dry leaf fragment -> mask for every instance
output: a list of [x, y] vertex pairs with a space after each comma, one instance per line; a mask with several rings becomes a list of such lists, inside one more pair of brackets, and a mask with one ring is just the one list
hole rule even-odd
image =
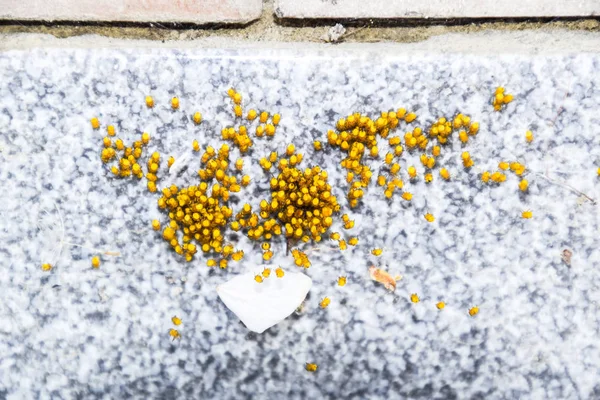
[[369, 273], [372, 280], [376, 281], [384, 285], [385, 288], [390, 291], [394, 291], [396, 287], [396, 282], [402, 278], [399, 274], [393, 277], [387, 272], [379, 268], [372, 266], [369, 269]]

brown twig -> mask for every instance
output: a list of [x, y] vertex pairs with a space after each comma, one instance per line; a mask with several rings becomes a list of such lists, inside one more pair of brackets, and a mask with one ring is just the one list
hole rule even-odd
[[356, 29], [351, 32], [346, 33], [341, 36], [339, 40], [339, 41], [343, 41], [361, 31], [367, 28], [367, 26], [363, 26]]

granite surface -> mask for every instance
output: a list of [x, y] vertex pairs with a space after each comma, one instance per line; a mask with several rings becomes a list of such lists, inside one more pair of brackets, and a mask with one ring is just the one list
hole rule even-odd
[[[4, 195], [0, 207], [0, 399], [55, 398], [393, 399], [406, 397], [424, 399], [583, 399], [600, 398], [599, 286], [598, 205], [585, 197], [600, 199], [597, 169], [600, 165], [600, 56], [596, 53], [580, 54], [475, 56], [456, 53], [423, 54], [397, 51], [317, 50], [34, 49], [0, 52], [0, 184]], [[341, 253], [333, 241], [305, 247], [313, 265], [306, 272], [314, 281], [303, 311], [259, 335], [250, 333], [217, 297], [215, 286], [263, 262], [258, 245], [235, 233], [228, 236], [247, 256], [225, 270], [206, 268], [204, 256], [185, 264], [149, 226], [154, 217], [166, 222], [144, 181], [114, 179], [99, 157], [105, 125], [116, 124], [117, 136], [131, 142], [144, 130], [153, 135], [149, 149], [176, 156], [190, 151], [193, 138], [203, 146], [220, 144], [220, 129], [234, 122], [226, 90], [232, 85], [244, 95], [244, 106], [281, 112], [282, 120], [274, 140], [257, 139], [245, 171], [254, 178], [250, 187], [231, 199], [237, 208], [245, 200], [256, 206], [268, 189], [268, 178], [258, 167], [257, 159], [292, 142], [305, 154], [304, 166], [316, 163], [324, 167], [345, 211], [347, 187], [339, 150], [313, 151], [312, 140], [322, 139], [338, 118], [355, 111], [371, 114], [403, 106], [419, 114], [414, 126], [428, 127], [435, 118], [465, 113], [481, 124], [480, 133], [465, 146], [456, 140], [443, 149], [437, 165], [450, 169], [452, 181], [442, 181], [406, 183], [415, 198], [408, 204], [397, 195], [389, 202], [373, 181], [360, 208], [349, 212], [357, 226], [342, 234], [359, 236], [359, 244]], [[530, 190], [520, 194], [514, 174], [498, 187], [482, 184], [479, 174], [505, 160], [525, 163]], [[369, 279], [367, 269], [373, 264], [403, 276], [394, 294]], [[500, 84], [516, 97], [503, 112], [493, 112], [489, 97]], [[195, 167], [170, 180], [163, 161], [159, 186], [197, 182]], [[282, 240], [275, 241], [272, 264], [295, 269]], [[409, 164], [420, 168], [419, 153], [405, 154], [401, 160], [403, 177]], [[101, 250], [119, 252], [120, 256], [103, 255], [100, 269], [91, 269], [90, 258]], [[181, 317], [181, 340], [170, 340], [171, 316]], [[470, 171], [462, 169], [460, 154], [466, 148], [476, 163]], [[574, 252], [570, 268], [560, 258], [564, 248]], [[189, 116], [200, 110], [206, 121], [196, 127]], [[103, 129], [94, 132], [88, 119], [98, 115]], [[180, 110], [169, 109], [170, 97], [180, 96]], [[325, 311], [317, 306], [323, 296], [331, 297], [331, 304]], [[319, 364], [316, 374], [304, 370], [306, 361]], [[152, 93], [156, 107], [147, 109], [143, 98]], [[536, 139], [528, 146], [523, 135], [530, 128]], [[346, 287], [335, 286], [339, 275], [348, 276]], [[526, 208], [534, 211], [531, 221], [519, 217]], [[376, 246], [385, 250], [377, 259], [368, 251]], [[56, 265], [50, 273], [40, 270], [45, 261]], [[428, 211], [437, 217], [430, 225], [422, 216]], [[411, 304], [409, 294], [417, 293], [422, 301]], [[448, 305], [440, 312], [434, 304], [441, 299]], [[467, 315], [471, 306], [479, 306], [478, 316]]]

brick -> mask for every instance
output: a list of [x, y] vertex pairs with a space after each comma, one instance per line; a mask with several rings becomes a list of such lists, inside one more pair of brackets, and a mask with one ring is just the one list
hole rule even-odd
[[329, 18], [334, 19], [393, 18], [497, 18], [536, 17], [577, 17], [596, 16], [600, 15], [600, 0], [447, 0], [349, 0], [276, 0], [276, 15], [281, 18]]
[[138, 22], [168, 22], [204, 24], [209, 23], [246, 23], [259, 18], [262, 8], [262, 0], [17, 0], [0, 0], [0, 19], [64, 21], [115, 21]]

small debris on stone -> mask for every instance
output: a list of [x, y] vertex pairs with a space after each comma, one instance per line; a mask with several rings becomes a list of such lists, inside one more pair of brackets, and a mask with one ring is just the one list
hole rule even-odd
[[383, 270], [372, 265], [369, 269], [369, 273], [372, 280], [376, 281], [384, 285], [385, 288], [390, 291], [394, 291], [396, 288], [396, 282], [403, 278], [399, 275], [392, 277], [390, 274]]
[[108, 300], [108, 296], [106, 295], [105, 290], [104, 288], [100, 288], [98, 291], [98, 295], [100, 299], [101, 302], [106, 302]]
[[305, 302], [303, 302], [296, 308], [295, 313], [295, 314], [299, 316], [304, 314], [305, 312]]
[[561, 255], [562, 261], [569, 267], [571, 267], [571, 259], [573, 252], [568, 249], [564, 249]]
[[342, 24], [337, 23], [337, 24], [330, 28], [326, 34], [324, 35], [323, 40], [330, 43], [335, 43], [339, 42], [342, 37], [346, 32], [346, 30]]

